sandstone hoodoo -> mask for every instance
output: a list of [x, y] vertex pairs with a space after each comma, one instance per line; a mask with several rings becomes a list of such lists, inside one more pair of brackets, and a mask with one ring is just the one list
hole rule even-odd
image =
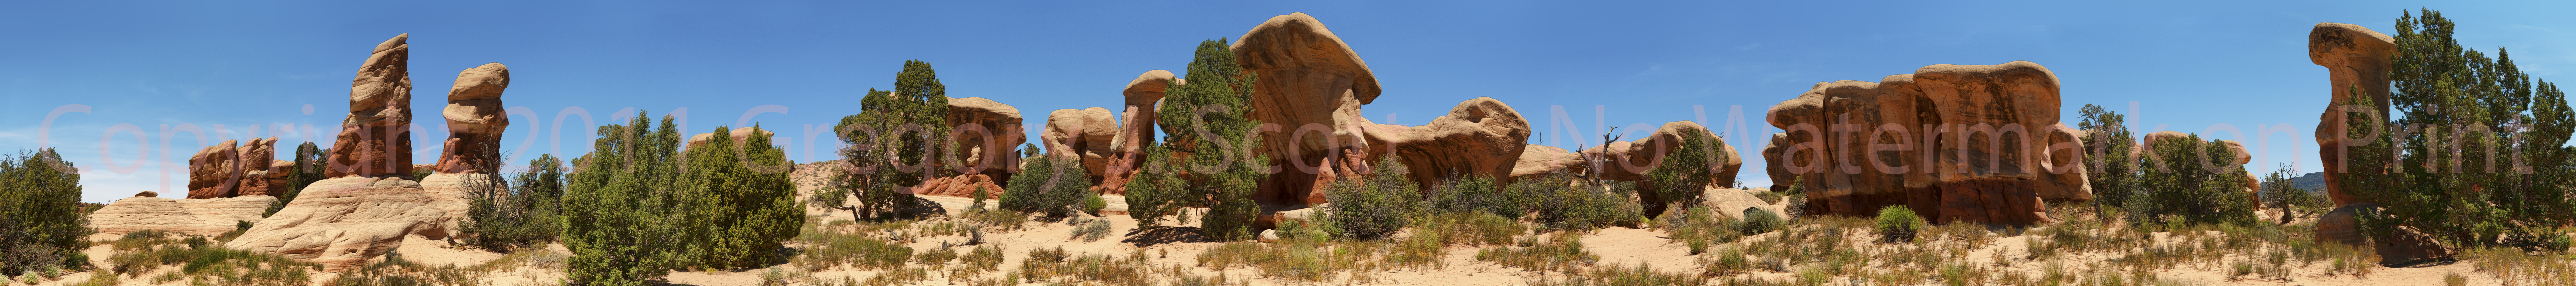
[[452, 136], [443, 145], [444, 153], [438, 158], [437, 173], [462, 173], [495, 174], [502, 163], [499, 158], [500, 136], [510, 123], [500, 98], [509, 83], [509, 70], [501, 63], [489, 63], [460, 72], [448, 96], [448, 103], [442, 112]]
[[[2309, 34], [2309, 56], [2312, 62], [2327, 69], [2332, 83], [2329, 89], [2330, 97], [2313, 138], [2319, 143], [2319, 158], [2324, 168], [2326, 187], [2329, 199], [2338, 206], [2364, 202], [2339, 183], [2337, 174], [2343, 174], [2350, 167], [2343, 163], [2345, 140], [2353, 140], [2345, 127], [2347, 116], [2361, 116], [2385, 120], [2390, 114], [2390, 80], [2387, 76], [2394, 67], [2390, 57], [2398, 52], [2393, 38], [2358, 25], [2339, 23], [2318, 23]], [[2370, 109], [2346, 108], [2354, 105]], [[2357, 97], [2366, 103], [2354, 103]], [[2369, 143], [2356, 141], [2355, 146]]]
[[1126, 183], [1135, 176], [1146, 161], [1144, 157], [1144, 147], [1155, 141], [1160, 102], [1170, 88], [1184, 83], [1167, 70], [1149, 70], [1130, 82], [1122, 92], [1125, 102], [1120, 131], [1113, 141], [1113, 151], [1106, 165], [1102, 182], [1093, 188], [1103, 195], [1124, 195]]
[[1508, 105], [1488, 97], [1479, 97], [1457, 104], [1447, 115], [1435, 118], [1425, 125], [1411, 126], [1384, 124], [1370, 124], [1366, 130], [1369, 161], [1375, 162], [1378, 156], [1392, 155], [1410, 169], [1415, 181], [1426, 186], [1448, 179], [1476, 176], [1495, 178], [1510, 178], [1523, 153], [1526, 141], [1532, 130], [1528, 121]]
[[292, 166], [291, 161], [274, 160], [276, 137], [254, 138], [245, 144], [235, 140], [227, 140], [217, 145], [208, 147], [191, 156], [187, 198], [203, 199], [248, 196], [273, 196], [284, 192], [286, 169]]
[[1085, 109], [1059, 109], [1049, 114], [1045, 131], [1040, 137], [1045, 145], [1046, 154], [1058, 159], [1079, 160], [1087, 171], [1089, 183], [1095, 185], [1100, 183], [1109, 159], [1114, 148], [1113, 143], [1120, 129], [1111, 112], [1104, 108], [1093, 107]]
[[325, 173], [326, 178], [390, 176], [410, 175], [413, 167], [411, 154], [412, 146], [410, 137], [411, 111], [410, 105], [411, 85], [407, 70], [408, 51], [407, 34], [402, 34], [377, 45], [367, 60], [363, 63], [352, 82], [348, 116], [341, 125], [342, 129], [332, 147]]
[[1254, 199], [1267, 203], [1303, 204], [1324, 202], [1323, 194], [1317, 190], [1351, 167], [1366, 164], [1350, 156], [1335, 158], [1330, 154], [1351, 154], [1365, 151], [1361, 128], [1370, 123], [1360, 117], [1360, 106], [1374, 101], [1382, 92], [1378, 82], [1365, 63], [1351, 48], [1313, 17], [1302, 13], [1274, 16], [1240, 37], [1230, 47], [1245, 70], [1258, 74], [1252, 101], [1252, 117], [1264, 123], [1279, 124], [1282, 132], [1265, 138], [1262, 154], [1272, 157], [1272, 165], [1291, 170], [1276, 173], [1260, 184]]
[[[279, 254], [288, 258], [321, 263], [329, 272], [350, 269], [393, 250], [410, 234], [432, 239], [447, 239], [465, 214], [467, 192], [474, 187], [497, 187], [497, 179], [478, 184], [468, 176], [452, 173], [435, 174], [427, 178], [411, 178], [411, 151], [407, 137], [409, 86], [405, 63], [408, 53], [407, 33], [379, 44], [358, 73], [350, 93], [351, 110], [335, 142], [325, 179], [306, 185], [297, 198], [225, 246], [232, 248]], [[474, 69], [461, 74], [459, 88], [453, 89], [468, 98], [497, 98], [500, 87]], [[476, 158], [470, 153], [460, 153], [460, 170], [493, 171], [497, 169], [474, 167]], [[500, 128], [493, 127], [480, 137], [499, 138]], [[475, 118], [471, 116], [459, 117], [458, 109], [448, 109], [449, 118]], [[495, 64], [485, 71], [499, 72], [499, 65]], [[496, 126], [499, 109], [488, 109], [495, 117]], [[495, 158], [478, 162], [498, 163]], [[487, 109], [475, 108], [469, 112], [483, 112]]]
[[1845, 81], [1819, 83], [1811, 90], [1772, 109], [1768, 123], [1783, 130], [1763, 152], [1775, 165], [1773, 181], [1783, 185], [1803, 177], [1810, 204], [1807, 214], [1872, 215], [1883, 206], [1904, 205], [1934, 222], [1958, 221], [2003, 224], [2052, 223], [2042, 199], [2086, 200], [2092, 198], [2080, 158], [2081, 135], [2059, 123], [2059, 84], [2051, 71], [2035, 63], [2017, 61], [1996, 65], [1930, 65], [1909, 74], [1887, 76], [1879, 82]]

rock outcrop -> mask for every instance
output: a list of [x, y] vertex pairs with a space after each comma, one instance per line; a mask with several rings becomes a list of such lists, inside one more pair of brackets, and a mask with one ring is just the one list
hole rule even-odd
[[1113, 149], [1105, 168], [1102, 181], [1092, 189], [1105, 195], [1124, 195], [1126, 183], [1135, 176], [1146, 161], [1144, 147], [1156, 140], [1159, 103], [1170, 87], [1182, 84], [1173, 74], [1164, 70], [1150, 70], [1133, 79], [1122, 92], [1125, 100], [1121, 129], [1113, 141]]
[[1887, 76], [1879, 82], [1843, 81], [1818, 83], [1813, 89], [1772, 109], [1769, 123], [1786, 131], [1762, 152], [1782, 170], [1773, 173], [1775, 185], [1804, 177], [1812, 215], [1837, 214], [1867, 215], [1886, 205], [1905, 205], [1934, 222], [1960, 221], [2005, 224], [2051, 223], [2041, 199], [2087, 200], [2091, 197], [2080, 161], [2080, 135], [2059, 123], [2059, 84], [2054, 74], [2036, 63], [2017, 61], [1996, 65], [1930, 65], [1910, 74]]
[[338, 139], [329, 150], [331, 154], [325, 173], [325, 178], [396, 176], [409, 176], [414, 166], [410, 152], [412, 145], [409, 138], [411, 85], [407, 72], [408, 34], [402, 34], [377, 45], [367, 60], [363, 63], [352, 82], [348, 116], [342, 124]]
[[[1700, 152], [1714, 155], [1707, 166], [1691, 166], [1710, 168], [1707, 184], [1699, 187], [1705, 190], [1731, 188], [1742, 162], [1738, 151], [1704, 127], [1689, 121], [1676, 121], [1667, 123], [1645, 137], [1629, 141], [1613, 142], [1581, 151], [1581, 156], [1599, 161], [1592, 170], [1595, 179], [1614, 181], [1638, 181], [1638, 190], [1658, 190], [1657, 182], [1646, 180], [1645, 174], [1663, 166], [1665, 157], [1674, 152], [1682, 152], [1684, 136], [1699, 136], [1710, 144]], [[1648, 202], [1644, 210], [1650, 217], [1662, 214], [1665, 200], [1656, 192], [1638, 192], [1641, 200]]]
[[186, 234], [215, 235], [236, 230], [238, 222], [247, 221], [255, 222], [263, 220], [261, 216], [276, 197], [261, 195], [222, 198], [190, 199], [169, 199], [141, 195], [158, 195], [147, 192], [134, 197], [123, 198], [107, 205], [89, 215], [90, 224], [103, 234], [121, 234], [142, 230], [158, 230]]
[[[726, 136], [730, 137], [735, 142], [747, 142], [748, 139], [755, 136], [762, 137], [770, 137], [775, 136], [774, 132], [759, 129], [752, 127], [740, 127], [728, 131]], [[716, 136], [715, 133], [700, 133], [690, 137], [685, 144], [688, 148], [695, 148], [700, 147], [706, 144]]]
[[283, 209], [261, 221], [240, 237], [226, 244], [230, 248], [278, 254], [289, 258], [323, 264], [326, 271], [337, 272], [358, 266], [365, 261], [382, 255], [398, 247], [407, 234], [417, 234], [432, 239], [446, 239], [450, 229], [448, 203], [433, 197], [417, 182], [398, 176], [346, 177], [326, 179], [311, 184]]
[[[467, 196], [479, 185], [468, 179], [489, 178], [489, 174], [440, 173], [424, 178], [411, 178], [413, 168], [437, 168], [410, 164], [409, 119], [409, 84], [403, 63], [408, 53], [407, 33], [378, 45], [352, 84], [350, 114], [337, 138], [323, 179], [306, 186], [295, 199], [225, 246], [231, 248], [278, 254], [288, 258], [318, 263], [333, 272], [349, 269], [388, 252], [400, 245], [407, 234], [418, 234], [430, 239], [448, 239], [464, 215]], [[466, 88], [472, 94], [486, 87]], [[439, 183], [425, 187], [422, 181]], [[490, 136], [498, 138], [497, 127]]]
[[[2338, 207], [2318, 221], [2317, 240], [2355, 245], [2367, 244], [2374, 248], [2384, 263], [2448, 256], [2447, 248], [2422, 235], [2410, 231], [2393, 233], [2387, 237], [2372, 239], [2353, 228], [2358, 223], [2351, 212], [2361, 209], [2378, 207], [2377, 203], [2356, 193], [2340, 177], [2348, 174], [2388, 172], [2381, 166], [2348, 165], [2343, 159], [2354, 155], [2344, 153], [2346, 147], [2372, 144], [2354, 137], [2351, 133], [2373, 134], [2369, 129], [2349, 130], [2345, 124], [2349, 120], [2385, 120], [2390, 117], [2390, 80], [2387, 76], [2394, 67], [2391, 57], [2399, 52], [2392, 37], [2357, 25], [2338, 23], [2317, 23], [2311, 31], [2308, 52], [2312, 62], [2327, 69], [2331, 80], [2329, 101], [2315, 132], [2328, 198]], [[2376, 136], [2393, 136], [2382, 131]], [[2355, 105], [2359, 108], [2344, 108]]]
[[[2338, 206], [2366, 202], [2348, 191], [2339, 182], [2338, 175], [2352, 171], [2339, 159], [2345, 157], [2343, 140], [2351, 140], [2343, 123], [2350, 116], [2368, 116], [2384, 120], [2390, 116], [2390, 80], [2387, 76], [2394, 67], [2390, 57], [2398, 52], [2393, 38], [2358, 25], [2339, 23], [2317, 23], [2311, 31], [2308, 47], [2312, 62], [2327, 69], [2332, 83], [2329, 89], [2330, 98], [2313, 137], [2319, 144], [2319, 158], [2325, 169], [2325, 178], [2329, 199]], [[2373, 110], [2345, 110], [2342, 106], [2353, 105], [2356, 98], [2369, 103], [2359, 103]], [[2356, 146], [2370, 143], [2357, 141]]]
[[979, 126], [987, 132], [981, 135], [968, 131], [957, 132], [957, 143], [967, 148], [951, 155], [959, 163], [971, 166], [969, 173], [977, 173], [990, 176], [998, 181], [1007, 181], [1010, 172], [1015, 172], [1020, 154], [1015, 151], [1026, 141], [1022, 115], [1015, 107], [979, 97], [949, 98], [948, 124], [953, 127], [968, 124]]
[[1120, 129], [1111, 112], [1104, 108], [1095, 107], [1084, 109], [1058, 109], [1048, 116], [1047, 127], [1040, 137], [1045, 145], [1047, 156], [1059, 160], [1079, 160], [1085, 168], [1090, 184], [1097, 185], [1102, 182], [1108, 161], [1114, 148], [1112, 143]]
[[1772, 181], [1772, 185], [1766, 190], [1786, 192], [1790, 190], [1795, 183], [1796, 173], [1788, 171], [1787, 166], [1794, 164], [1808, 167], [1815, 154], [1809, 153], [1803, 153], [1804, 157], [1794, 158], [1782, 153], [1790, 145], [1787, 140], [1787, 133], [1774, 133], [1764, 147], [1759, 153], [1764, 157], [1767, 174]]
[[501, 134], [510, 124], [501, 97], [509, 82], [509, 70], [501, 63], [489, 63], [460, 72], [447, 97], [448, 103], [442, 111], [451, 135], [443, 145], [443, 153], [438, 159], [435, 171], [439, 173], [464, 173], [495, 174], [503, 163], [499, 154]]
[[[1263, 203], [1284, 204], [1306, 204], [1324, 202], [1323, 194], [1315, 191], [1344, 172], [1366, 164], [1352, 156], [1332, 156], [1364, 152], [1362, 127], [1372, 124], [1360, 117], [1360, 106], [1371, 102], [1383, 92], [1373, 74], [1351, 48], [1314, 18], [1301, 12], [1274, 17], [1250, 30], [1229, 47], [1244, 68], [1260, 75], [1254, 86], [1251, 116], [1258, 121], [1282, 125], [1281, 135], [1267, 136], [1261, 152], [1272, 158], [1272, 164], [1286, 170], [1273, 174], [1259, 186], [1254, 199]], [[1308, 128], [1311, 123], [1322, 130], [1298, 131]]]
[[1520, 154], [1511, 170], [1510, 177], [1515, 180], [1524, 179], [1556, 172], [1567, 172], [1578, 173], [1585, 172], [1589, 167], [1580, 155], [1561, 148], [1543, 145], [1524, 145]]
[[1529, 122], [1508, 105], [1489, 97], [1480, 97], [1458, 103], [1447, 115], [1435, 118], [1425, 125], [1411, 126], [1384, 124], [1369, 124], [1365, 130], [1370, 163], [1383, 156], [1393, 156], [1409, 168], [1414, 180], [1427, 188], [1444, 180], [1475, 176], [1501, 179], [1508, 183], [1524, 152], [1527, 139], [1532, 131]]
[[1724, 154], [1714, 162], [1719, 165], [1710, 175], [1712, 187], [1731, 187], [1724, 184], [1732, 184], [1742, 161], [1736, 150], [1702, 126], [1690, 121], [1677, 121], [1666, 123], [1645, 137], [1634, 140], [1613, 142], [1581, 151], [1582, 157], [1603, 160], [1594, 172], [1599, 179], [1614, 181], [1639, 181], [1644, 179], [1644, 174], [1658, 167], [1664, 156], [1681, 148], [1683, 136], [1700, 136], [1710, 143], [1709, 149], [1701, 151], [1716, 154]]
[[224, 198], [244, 196], [272, 196], [283, 193], [286, 186], [284, 175], [291, 173], [284, 168], [274, 168], [281, 162], [291, 161], [274, 160], [276, 137], [252, 138], [246, 145], [236, 140], [227, 140], [220, 144], [203, 149], [190, 158], [189, 191], [187, 198]]

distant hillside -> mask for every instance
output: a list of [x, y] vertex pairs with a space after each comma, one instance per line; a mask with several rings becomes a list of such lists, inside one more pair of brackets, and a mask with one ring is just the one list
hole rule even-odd
[[2325, 183], [2323, 177], [2322, 172], [2311, 172], [2298, 177], [2290, 178], [2296, 188], [2313, 192], [2325, 192]]

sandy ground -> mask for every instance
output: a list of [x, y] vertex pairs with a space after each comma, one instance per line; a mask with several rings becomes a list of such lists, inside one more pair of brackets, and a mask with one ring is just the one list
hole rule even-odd
[[[1147, 260], [1154, 266], [1180, 265], [1196, 274], [1210, 276], [1222, 273], [1234, 281], [1261, 276], [1258, 270], [1239, 268], [1216, 270], [1193, 266], [1197, 255], [1223, 243], [1193, 241], [1190, 237], [1151, 239], [1155, 233], [1138, 231], [1138, 223], [1123, 214], [1093, 218], [1110, 221], [1114, 237], [1092, 242], [1081, 242], [1067, 238], [1073, 227], [1062, 223], [1037, 224], [1018, 231], [987, 233], [987, 242], [1004, 246], [1006, 258], [999, 270], [982, 275], [990, 278], [1016, 270], [1030, 248], [1062, 247], [1073, 254], [1102, 253], [1121, 258], [1139, 252], [1158, 255]], [[2343, 286], [2440, 285], [2445, 274], [2461, 273], [2469, 277], [2469, 285], [2501, 285], [2491, 274], [2475, 272], [2472, 263], [2405, 268], [2376, 268], [2366, 277], [2315, 274], [2326, 272], [2322, 263], [2296, 270], [2292, 281], [2258, 280], [2228, 280], [2226, 266], [2189, 266], [2157, 272], [2162, 278], [2200, 285], [2294, 285]], [[1272, 278], [1254, 278], [1253, 285], [1525, 285], [1533, 277], [1559, 277], [1563, 274], [1533, 272], [1474, 260], [1477, 247], [1450, 247], [1440, 269], [1369, 272], [1369, 283], [1300, 283]], [[1600, 256], [1600, 264], [1625, 266], [1644, 264], [1659, 270], [1696, 272], [1696, 262], [1709, 254], [1690, 255], [1682, 244], [1669, 242], [1662, 231], [1613, 227], [1584, 235], [1586, 249]], [[413, 236], [396, 249], [404, 259], [423, 264], [475, 265], [503, 258], [503, 254], [452, 246], [444, 242]], [[2025, 235], [1998, 238], [1965, 254], [1966, 261], [2007, 271], [2045, 272], [2044, 264], [2025, 261], [2000, 265], [1991, 259], [1999, 251], [2007, 257], [2026, 256], [2025, 241], [2035, 236]], [[761, 286], [761, 269], [750, 270], [670, 273], [666, 279], [673, 284], [712, 286]], [[517, 269], [494, 272], [482, 278], [482, 285], [561, 285], [562, 271], [524, 264]], [[805, 277], [834, 282], [844, 279], [863, 280], [883, 272], [831, 270], [812, 272]], [[961, 244], [966, 236], [919, 237], [908, 245], [921, 252], [936, 249], [942, 242]], [[178, 269], [173, 265], [131, 276], [122, 285], [150, 285], [149, 278]], [[962, 285], [975, 278], [942, 277], [941, 271], [933, 271], [930, 279], [913, 285]], [[931, 197], [952, 214], [972, 203], [967, 198]], [[36, 285], [67, 285], [79, 283], [98, 273], [74, 273]], [[816, 209], [810, 214], [823, 221], [851, 219], [847, 211]], [[95, 264], [105, 265], [113, 253], [104, 244], [87, 249]], [[2104, 259], [2101, 254], [2069, 255], [2067, 261]], [[1788, 273], [1762, 272], [1751, 276], [1776, 279], [1789, 277]], [[314, 277], [317, 284], [334, 274], [321, 274]], [[549, 250], [568, 253], [561, 245], [551, 245]], [[98, 235], [93, 240], [115, 239], [114, 235]], [[186, 285], [185, 280], [157, 285]], [[958, 247], [952, 251], [967, 252], [972, 247]], [[787, 264], [774, 267], [801, 271]], [[1850, 285], [1839, 281], [1826, 285]], [[1196, 227], [1194, 223], [1176, 227]]]

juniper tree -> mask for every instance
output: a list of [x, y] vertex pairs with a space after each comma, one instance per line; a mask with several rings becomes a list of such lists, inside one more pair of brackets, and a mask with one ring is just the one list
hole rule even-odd
[[2382, 238], [2401, 226], [2418, 230], [2446, 244], [2463, 247], [2506, 245], [2537, 251], [2565, 250], [2567, 238], [2553, 228], [2576, 223], [2576, 203], [2569, 202], [2569, 149], [2564, 147], [2574, 123], [2563, 92], [2550, 82], [2535, 80], [2520, 70], [2501, 46], [2493, 58], [2460, 45], [2452, 34], [2457, 24], [2426, 8], [2397, 18], [2395, 39], [2398, 53], [2392, 56], [2390, 112], [2382, 122], [2371, 122], [2370, 116], [2353, 116], [2345, 123], [2372, 127], [2352, 128], [2345, 138], [2364, 138], [2378, 130], [2378, 140], [2355, 148], [2347, 159], [2351, 172], [2335, 174], [2342, 189], [2362, 200], [2383, 206], [2360, 212], [2362, 231]]
[[1257, 73], [1243, 69], [1225, 39], [1205, 40], [1197, 47], [1185, 73], [1186, 84], [1172, 87], [1160, 108], [1163, 115], [1156, 124], [1164, 130], [1166, 146], [1188, 160], [1179, 168], [1190, 192], [1185, 198], [1207, 198], [1173, 203], [1209, 207], [1203, 218], [1202, 232], [1208, 237], [1220, 240], [1251, 239], [1249, 222], [1259, 214], [1261, 208], [1250, 198], [1259, 181], [1266, 177], [1261, 171], [1267, 169], [1268, 158], [1254, 154], [1260, 147], [1260, 141], [1246, 135], [1261, 122], [1250, 118], [1250, 102]]
[[[757, 267], [779, 258], [782, 242], [796, 236], [804, 221], [803, 209], [797, 204], [795, 187], [784, 170], [772, 170], [762, 167], [791, 165], [781, 150], [772, 145], [769, 136], [751, 136], [740, 142], [724, 135], [729, 128], [717, 127], [704, 145], [688, 149], [683, 157], [687, 166], [676, 188], [669, 190], [677, 193], [676, 233], [681, 239], [682, 248], [671, 251], [682, 252], [687, 266], [722, 269]], [[755, 134], [762, 132], [754, 126]]]
[[652, 128], [648, 115], [639, 112], [629, 124], [600, 126], [592, 152], [575, 160], [576, 168], [570, 176], [562, 200], [562, 214], [559, 218], [563, 242], [575, 255], [567, 260], [567, 280], [586, 285], [644, 285], [643, 280], [662, 277], [684, 257], [672, 250], [681, 246], [679, 237], [670, 235], [674, 228], [669, 217], [678, 203], [670, 194], [680, 176], [675, 165], [676, 151], [681, 142], [671, 117], [664, 117], [659, 128]]
[[[890, 91], [870, 89], [861, 97], [861, 114], [845, 116], [835, 128], [840, 138], [852, 145], [840, 151], [844, 163], [850, 167], [833, 190], [824, 194], [832, 196], [811, 202], [851, 211], [855, 217], [873, 217], [879, 213], [890, 213], [913, 201], [913, 195], [896, 193], [897, 186], [918, 186], [928, 177], [944, 175], [946, 168], [936, 168], [940, 146], [952, 126], [947, 120], [948, 99], [930, 64], [910, 59], [896, 76], [895, 89]], [[857, 199], [857, 205], [847, 204], [846, 199]]]
[[87, 260], [78, 265], [68, 264], [65, 259], [88, 248], [87, 236], [92, 233], [79, 198], [83, 191], [76, 169], [53, 149], [47, 148], [31, 152], [23, 151], [13, 155], [0, 155], [0, 273], [23, 273], [56, 267], [69, 268], [86, 264]]

